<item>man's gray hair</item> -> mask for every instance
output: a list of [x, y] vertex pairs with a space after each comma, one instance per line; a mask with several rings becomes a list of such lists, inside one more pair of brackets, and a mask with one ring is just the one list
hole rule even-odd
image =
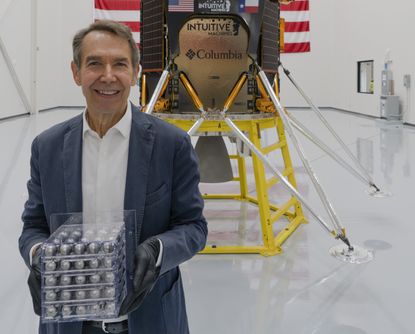
[[106, 20], [100, 20], [81, 30], [74, 36], [72, 44], [73, 52], [73, 60], [78, 69], [81, 67], [82, 51], [82, 42], [86, 35], [91, 32], [95, 31], [99, 31], [108, 32], [124, 39], [128, 42], [131, 52], [131, 59], [133, 68], [137, 68], [139, 64], [139, 53], [137, 45], [135, 41], [129, 28], [122, 24], [114, 21]]

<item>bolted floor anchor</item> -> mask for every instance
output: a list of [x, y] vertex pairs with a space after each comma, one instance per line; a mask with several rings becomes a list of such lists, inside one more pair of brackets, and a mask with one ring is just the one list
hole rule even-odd
[[367, 191], [368, 194], [373, 197], [377, 198], [381, 198], [393, 196], [392, 195], [390, 192], [380, 190], [374, 183], [371, 183], [369, 188]]
[[339, 235], [338, 238], [344, 242], [348, 247], [349, 252], [350, 251], [353, 251], [354, 249], [352, 245], [350, 243], [347, 237], [343, 234]]
[[369, 262], [374, 259], [373, 251], [361, 247], [356, 245], [352, 245], [348, 239], [343, 233], [335, 238], [343, 241], [343, 244], [337, 245], [330, 248], [329, 253], [334, 257], [342, 261], [355, 264], [359, 264]]

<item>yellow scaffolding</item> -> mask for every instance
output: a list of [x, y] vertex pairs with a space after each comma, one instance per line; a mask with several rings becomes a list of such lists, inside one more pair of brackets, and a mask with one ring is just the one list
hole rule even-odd
[[[229, 156], [237, 160], [238, 174], [232, 181], [239, 182], [240, 193], [230, 194], [203, 194], [204, 199], [220, 200], [227, 199], [249, 202], [257, 206], [259, 210], [263, 244], [254, 246], [242, 245], [227, 246], [223, 245], [207, 245], [201, 253], [207, 254], [220, 253], [258, 253], [265, 256], [271, 256], [282, 252], [281, 246], [300, 224], [306, 222], [300, 202], [295, 197], [291, 197], [287, 202], [280, 206], [271, 203], [268, 195], [271, 188], [280, 181], [274, 176], [267, 180], [263, 163], [256, 155], [252, 153], [252, 159], [257, 197], [248, 194], [247, 175], [245, 157], [239, 154]], [[284, 169], [282, 173], [296, 189], [297, 187], [293, 168], [286, 139], [283, 123], [276, 113], [261, 114], [262, 118], [234, 119], [235, 124], [247, 135], [255, 146], [265, 155], [280, 149], [284, 164]], [[232, 132], [224, 120], [212, 120], [207, 118], [197, 131], [203, 133], [220, 133], [224, 134]], [[186, 119], [171, 117], [167, 114], [162, 114], [164, 120], [186, 131], [190, 129], [194, 123], [194, 119]], [[261, 131], [271, 128], [276, 129], [277, 141], [265, 147], [261, 147]], [[284, 224], [278, 233], [274, 233], [273, 226], [276, 222]], [[287, 218], [288, 222], [279, 219], [283, 216]]]

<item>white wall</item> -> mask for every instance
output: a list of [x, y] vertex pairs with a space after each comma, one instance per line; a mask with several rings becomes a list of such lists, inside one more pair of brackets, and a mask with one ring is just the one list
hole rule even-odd
[[[60, 106], [85, 106], [84, 98], [79, 87], [75, 85], [70, 67], [72, 59], [72, 39], [77, 31], [87, 26], [93, 22], [93, 0], [76, 0], [72, 1], [62, 0], [39, 0], [39, 66], [38, 70], [39, 74], [39, 110]], [[134, 102], [138, 102], [137, 95], [132, 93], [131, 97]]]
[[[30, 3], [25, 0], [2, 0], [0, 3], [0, 34], [21, 85], [28, 100], [30, 101], [31, 87], [31, 57], [30, 10]], [[5, 60], [0, 52], [0, 100], [2, 105], [0, 109], [0, 119], [3, 118], [26, 113], [27, 112], [13, 81]]]
[[[73, 82], [70, 67], [72, 56], [71, 43], [73, 35], [79, 30], [92, 22], [92, 16], [93, 0], [76, 0], [72, 1], [60, 0], [37, 0], [37, 44], [38, 48], [37, 55], [37, 107], [41, 110], [61, 106], [81, 106], [85, 104], [80, 90]], [[0, 0], [0, 35], [5, 43], [27, 97], [30, 101], [31, 87], [31, 12], [30, 1], [24, 0]], [[3, 57], [0, 56], [0, 98], [2, 102], [2, 108], [0, 108], [0, 118], [21, 114], [26, 112], [12, 80]]]
[[62, 87], [62, 80], [60, 72], [62, 61], [62, 30], [63, 26], [62, 21], [62, 10], [61, 1], [47, 0], [42, 0], [38, 2], [38, 28], [37, 41], [38, 51], [37, 55], [38, 59], [37, 84], [38, 107], [40, 110], [55, 107], [61, 105]]
[[[346, 1], [336, 0], [334, 7], [334, 14], [339, 17], [333, 30], [339, 38], [335, 43], [336, 54], [343, 54], [338, 65], [333, 62], [332, 69], [333, 80], [340, 77], [338, 88], [332, 91], [335, 107], [342, 108], [375, 116], [379, 116], [379, 101], [381, 90], [381, 71], [384, 65], [385, 54], [387, 49], [391, 49], [392, 66], [395, 83], [395, 94], [400, 96], [405, 111], [406, 91], [403, 85], [403, 74], [410, 74], [413, 80], [415, 76], [415, 46], [413, 34], [415, 30], [415, 3], [411, 0], [404, 0], [396, 2], [373, 0], [360, 1], [356, 0]], [[374, 95], [358, 94], [356, 90], [357, 60], [374, 59]], [[412, 107], [410, 112], [405, 117], [405, 121], [415, 124], [415, 111]], [[415, 96], [413, 87], [410, 91], [413, 102]]]
[[[410, 90], [410, 100], [415, 102], [415, 92], [413, 87], [415, 82], [415, 42], [413, 35], [415, 28], [415, 3], [410, 0], [403, 0], [396, 3], [384, 0], [368, 0], [364, 1], [356, 0], [310, 0], [311, 30], [311, 44], [312, 52], [308, 54], [294, 54], [283, 55], [282, 60], [284, 64], [288, 64], [294, 76], [304, 89], [317, 105], [334, 107], [379, 117], [380, 81], [380, 74], [383, 67], [386, 50], [391, 49], [392, 66], [395, 83], [395, 94], [400, 96], [403, 107], [406, 111], [406, 90], [403, 86], [403, 74], [410, 74], [412, 79], [412, 86]], [[357, 94], [357, 62], [361, 60], [374, 60], [374, 94]], [[287, 81], [283, 79], [281, 87], [282, 91], [281, 97], [286, 106], [306, 106], [302, 98], [295, 94]], [[411, 104], [409, 112], [405, 116], [405, 121], [415, 124], [415, 108]]]
[[67, 1], [61, 0], [39, 0], [38, 42], [39, 46], [38, 63], [38, 75], [39, 79], [38, 98], [39, 110], [60, 106], [83, 106], [85, 103], [80, 90], [73, 81], [70, 67], [70, 63], [72, 59], [72, 51], [71, 46], [72, 38], [77, 31], [92, 23], [92, 12], [93, 0], [87, 0]]
[[[330, 80], [330, 76], [333, 52], [327, 52], [334, 41], [334, 33], [332, 28], [335, 20], [332, 14], [334, 0], [310, 0], [310, 28], [311, 52], [306, 53], [284, 54], [281, 55], [281, 61], [284, 67], [290, 70], [292, 76], [311, 98], [316, 105], [321, 106], [329, 106], [332, 104], [330, 90], [331, 85]], [[306, 103], [283, 73], [280, 71], [281, 79], [281, 103], [286, 106], [297, 107], [306, 106]]]

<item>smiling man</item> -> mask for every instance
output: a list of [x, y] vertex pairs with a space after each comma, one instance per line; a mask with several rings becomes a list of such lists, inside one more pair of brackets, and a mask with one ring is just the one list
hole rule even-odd
[[40, 246], [51, 235], [50, 216], [55, 213], [83, 212], [83, 216], [93, 221], [99, 212], [108, 211], [121, 212], [125, 210], [136, 210], [136, 248], [131, 255], [132, 261], [127, 266], [127, 280], [128, 294], [121, 308], [121, 317], [103, 322], [99, 321], [41, 324], [39, 334], [78, 334], [119, 333], [140, 334], [189, 333], [179, 264], [187, 260], [204, 247], [207, 234], [207, 225], [202, 213], [203, 203], [198, 187], [199, 176], [196, 158], [189, 138], [186, 133], [158, 119], [143, 113], [128, 101], [131, 86], [135, 85], [139, 70], [139, 59], [137, 47], [128, 28], [112, 21], [99, 21], [75, 34], [73, 41], [73, 61], [71, 65], [74, 81], [81, 88], [86, 101], [86, 109], [81, 115], [50, 128], [36, 137], [32, 144], [31, 173], [28, 188], [29, 196], [22, 215], [23, 229], [19, 241], [20, 252], [31, 272], [28, 281], [35, 311], [40, 314]]
[[108, 129], [118, 122], [125, 113], [127, 107], [130, 87], [136, 84], [139, 69], [137, 56], [134, 56], [134, 46], [128, 43], [123, 37], [112, 34], [110, 32], [97, 30], [90, 32], [84, 36], [76, 36], [73, 43], [74, 51], [74, 59], [71, 65], [74, 79], [77, 84], [82, 87], [82, 92], [86, 99], [88, 122], [92, 130], [96, 131], [100, 137], [104, 136]]

